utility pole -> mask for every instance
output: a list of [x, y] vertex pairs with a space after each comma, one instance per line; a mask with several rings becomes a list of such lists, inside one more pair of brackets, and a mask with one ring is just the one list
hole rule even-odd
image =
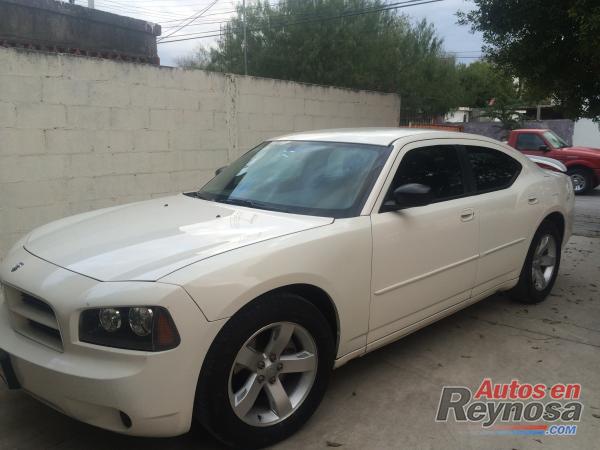
[[93, 9], [95, 8], [94, 0], [88, 0], [88, 8]]
[[246, 0], [243, 0], [243, 41], [244, 63], [244, 74], [248, 76], [247, 59], [247, 35], [246, 14]]

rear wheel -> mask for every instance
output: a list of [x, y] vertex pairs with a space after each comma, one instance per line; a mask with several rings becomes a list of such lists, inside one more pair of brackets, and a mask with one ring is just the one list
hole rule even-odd
[[567, 173], [570, 177], [572, 181], [574, 192], [578, 195], [587, 193], [593, 189], [593, 177], [589, 170], [579, 167], [578, 167], [568, 169]]
[[537, 303], [543, 301], [551, 291], [556, 279], [559, 269], [561, 253], [561, 237], [556, 226], [550, 222], [544, 222], [539, 228], [536, 233], [531, 244], [526, 260], [523, 266], [517, 286], [510, 291], [511, 296], [518, 301], [525, 303]]
[[195, 410], [196, 416], [211, 433], [228, 445], [240, 448], [257, 448], [271, 445], [291, 435], [307, 421], [320, 403], [326, 389], [334, 358], [334, 340], [328, 322], [314, 305], [299, 296], [285, 293], [277, 293], [261, 298], [245, 307], [228, 321], [213, 343], [205, 360], [197, 389]]

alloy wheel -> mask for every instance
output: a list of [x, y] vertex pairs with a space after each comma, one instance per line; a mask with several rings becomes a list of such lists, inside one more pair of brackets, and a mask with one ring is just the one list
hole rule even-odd
[[285, 420], [297, 410], [310, 392], [317, 374], [317, 347], [312, 336], [303, 326], [290, 322], [278, 322], [266, 326], [257, 331], [247, 340], [239, 351], [231, 369], [228, 384], [229, 399], [234, 412], [243, 422], [253, 426], [270, 426]]
[[534, 252], [532, 263], [532, 279], [535, 289], [542, 292], [549, 284], [553, 277], [556, 265], [557, 245], [555, 238], [550, 234], [544, 234], [541, 238]]
[[572, 182], [574, 191], [577, 192], [581, 192], [585, 190], [586, 188], [586, 178], [582, 175], [578, 173], [577, 173], [570, 175]]

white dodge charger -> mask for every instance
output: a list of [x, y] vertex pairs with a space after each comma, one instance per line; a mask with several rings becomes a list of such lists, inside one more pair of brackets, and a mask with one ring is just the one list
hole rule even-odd
[[389, 128], [320, 131], [294, 134], [266, 141], [223, 169], [199, 191], [80, 214], [45, 225], [28, 234], [6, 255], [0, 268], [3, 296], [0, 302], [0, 355], [3, 377], [10, 388], [20, 388], [58, 411], [98, 427], [137, 436], [174, 436], [188, 431], [194, 418], [227, 445], [247, 448], [266, 446], [293, 434], [312, 415], [324, 395], [331, 370], [494, 293], [505, 290], [521, 302], [536, 303], [548, 296], [558, 273], [561, 250], [571, 235], [574, 195], [568, 176], [543, 170], [520, 153], [500, 142], [474, 135], [426, 130]]

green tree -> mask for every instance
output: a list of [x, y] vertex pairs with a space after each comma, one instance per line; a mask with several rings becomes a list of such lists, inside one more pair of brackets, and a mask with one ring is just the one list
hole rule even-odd
[[588, 117], [600, 121], [600, 2], [596, 0], [473, 0], [477, 9], [464, 13], [459, 13], [459, 23], [470, 24], [473, 30], [482, 32], [486, 45], [484, 50], [490, 60], [522, 81], [531, 95], [537, 98], [553, 98], [570, 118]]
[[520, 101], [510, 97], [501, 97], [492, 99], [489, 105], [487, 105], [482, 116], [493, 120], [497, 120], [501, 123], [501, 128], [507, 132], [514, 129], [521, 128], [524, 120], [524, 114], [520, 110], [522, 107]]
[[[432, 25], [424, 21], [413, 24], [408, 17], [390, 10], [359, 14], [352, 13], [380, 9], [386, 5], [380, 0], [314, 0], [310, 1], [286, 1], [273, 6], [266, 2], [260, 2], [247, 9], [246, 21], [247, 33], [248, 73], [251, 75], [352, 88], [396, 92], [402, 96], [403, 109], [428, 115], [441, 114], [460, 104], [457, 88], [457, 68], [454, 58], [445, 54], [442, 40], [437, 35]], [[211, 70], [242, 74], [244, 70], [242, 9], [238, 8], [237, 13], [227, 25], [215, 48], [211, 49], [208, 62], [195, 63], [195, 57], [184, 62], [186, 66], [199, 66]]]
[[467, 65], [461, 65], [458, 69], [462, 106], [474, 107], [483, 109], [482, 117], [487, 117], [493, 120], [498, 120], [504, 130], [511, 130], [521, 126], [523, 119], [523, 114], [519, 111], [531, 101], [523, 95], [521, 86], [509, 75], [505, 73], [502, 69], [487, 61], [478, 61]]
[[198, 46], [191, 55], [177, 59], [177, 66], [190, 69], [207, 69], [211, 64], [211, 54], [209, 50], [202, 46]]
[[491, 99], [510, 99], [515, 100], [519, 98], [518, 87], [512, 78], [497, 67], [486, 61], [477, 61], [467, 65], [460, 65], [458, 68], [458, 76], [462, 102], [462, 106], [481, 108], [488, 106]]

